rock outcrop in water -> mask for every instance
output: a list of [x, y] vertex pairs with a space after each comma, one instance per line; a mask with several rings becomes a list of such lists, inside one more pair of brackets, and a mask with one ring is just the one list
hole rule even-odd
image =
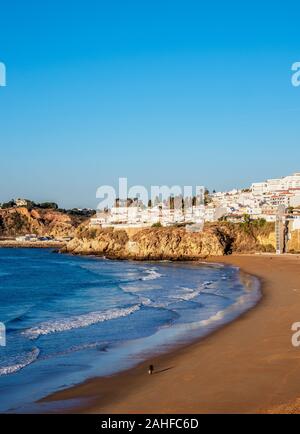
[[69, 242], [62, 251], [75, 254], [98, 255], [105, 256], [109, 258], [147, 260], [181, 260], [198, 259], [218, 255], [225, 255], [237, 252], [241, 253], [261, 251], [273, 251], [275, 239], [272, 235], [272, 226], [259, 231], [250, 231], [237, 224], [223, 223], [207, 224], [203, 232], [195, 233], [188, 232], [183, 228], [153, 228], [137, 230], [95, 229], [84, 226], [79, 227], [73, 240]]

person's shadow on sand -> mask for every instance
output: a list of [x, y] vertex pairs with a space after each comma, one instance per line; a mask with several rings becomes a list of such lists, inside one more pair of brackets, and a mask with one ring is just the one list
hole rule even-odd
[[174, 368], [173, 366], [170, 367], [158, 370], [153, 372], [153, 374], [159, 374], [165, 372]]

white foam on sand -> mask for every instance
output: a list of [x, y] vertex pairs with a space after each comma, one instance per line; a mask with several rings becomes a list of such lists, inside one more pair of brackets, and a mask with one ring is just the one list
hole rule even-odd
[[245, 294], [241, 295], [235, 302], [226, 308], [215, 313], [208, 318], [192, 324], [190, 328], [197, 328], [202, 327], [210, 329], [211, 327], [218, 326], [225, 324], [235, 319], [244, 312], [255, 306], [258, 301], [261, 297], [260, 285], [258, 280], [256, 278], [252, 278], [252, 287], [251, 291], [247, 290]]

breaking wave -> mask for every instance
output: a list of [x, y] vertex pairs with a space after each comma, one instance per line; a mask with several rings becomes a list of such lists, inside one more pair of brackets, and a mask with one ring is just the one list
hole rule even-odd
[[2, 376], [12, 374], [24, 368], [34, 362], [38, 358], [40, 351], [38, 348], [34, 348], [33, 350], [16, 356], [10, 360], [6, 361], [11, 363], [11, 364], [7, 366], [0, 366], [0, 376]]
[[195, 289], [184, 287], [181, 288], [182, 292], [177, 294], [172, 295], [174, 299], [176, 299], [184, 301], [188, 301], [192, 300], [197, 297], [201, 294], [205, 294], [204, 289], [208, 288], [211, 284], [212, 286], [213, 281], [205, 281], [199, 288]]
[[158, 273], [155, 268], [148, 268], [150, 269], [146, 269], [145, 271], [147, 275], [141, 278], [141, 280], [145, 281], [150, 280], [154, 280], [159, 278], [162, 277], [162, 274]]
[[81, 315], [42, 323], [34, 327], [28, 329], [22, 332], [22, 334], [31, 339], [36, 339], [43, 335], [47, 335], [53, 333], [62, 332], [74, 329], [87, 327], [97, 323], [128, 316], [137, 311], [141, 308], [140, 304], [124, 308], [117, 308], [106, 311], [97, 311], [86, 314]]
[[202, 290], [194, 290], [187, 288], [182, 288], [184, 291], [185, 292], [180, 294], [176, 294], [173, 296], [175, 300], [176, 299], [184, 301], [189, 301], [195, 298], [200, 295], [201, 291]]

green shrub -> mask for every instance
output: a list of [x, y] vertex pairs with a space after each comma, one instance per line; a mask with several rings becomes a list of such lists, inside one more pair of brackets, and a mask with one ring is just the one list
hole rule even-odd
[[163, 225], [159, 222], [157, 222], [153, 224], [152, 227], [153, 228], [161, 228], [162, 226]]

